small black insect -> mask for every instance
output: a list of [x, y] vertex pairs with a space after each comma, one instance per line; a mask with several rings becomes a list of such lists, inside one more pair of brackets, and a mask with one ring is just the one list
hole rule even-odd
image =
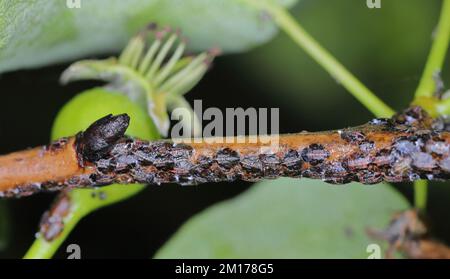
[[355, 144], [359, 144], [363, 142], [366, 138], [365, 134], [363, 132], [357, 131], [348, 130], [344, 130], [340, 133], [340, 137], [344, 140], [350, 143]]
[[320, 144], [312, 144], [305, 148], [301, 151], [301, 156], [304, 161], [309, 163], [314, 166], [319, 164], [321, 163], [330, 156], [330, 153]]

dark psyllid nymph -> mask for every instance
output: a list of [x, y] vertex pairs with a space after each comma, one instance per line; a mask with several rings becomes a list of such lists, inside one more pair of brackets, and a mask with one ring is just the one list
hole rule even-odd
[[255, 181], [265, 178], [271, 179], [283, 176], [300, 178], [305, 177], [322, 180], [329, 183], [342, 184], [354, 181], [366, 184], [374, 184], [385, 181], [390, 182], [414, 181], [419, 179], [436, 180], [448, 180], [450, 176], [450, 135], [444, 121], [431, 119], [420, 107], [413, 107], [389, 119], [375, 119], [364, 125], [341, 130], [311, 133], [304, 132], [296, 134], [280, 135], [278, 139], [279, 145], [276, 150], [268, 148], [267, 143], [259, 142], [253, 143], [225, 142], [211, 143], [177, 143], [167, 140], [150, 142], [131, 138], [124, 135], [129, 122], [128, 115], [107, 116], [93, 123], [85, 132], [81, 132], [74, 137], [61, 139], [46, 147], [0, 156], [0, 195], [8, 197], [29, 195], [42, 190], [56, 190], [64, 188], [101, 186], [116, 183], [127, 184], [136, 182], [152, 184], [173, 183], [188, 185], [210, 182], [242, 180]]

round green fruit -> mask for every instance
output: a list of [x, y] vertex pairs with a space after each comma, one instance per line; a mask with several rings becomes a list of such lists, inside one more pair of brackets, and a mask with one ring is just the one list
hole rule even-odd
[[52, 132], [51, 136], [53, 140], [61, 137], [72, 136], [80, 131], [84, 130], [97, 120], [109, 114], [117, 115], [118, 114], [127, 113], [130, 117], [130, 124], [126, 132], [128, 135], [145, 139], [150, 140], [158, 138], [158, 133], [156, 128], [149, 116], [142, 106], [133, 102], [126, 96], [118, 92], [113, 92], [99, 87], [82, 92], [69, 101], [60, 111], [57, 115], [52, 128]]

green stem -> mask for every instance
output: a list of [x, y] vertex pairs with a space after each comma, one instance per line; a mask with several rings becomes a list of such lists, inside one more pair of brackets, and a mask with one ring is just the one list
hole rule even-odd
[[378, 117], [391, 117], [395, 112], [372, 92], [354, 76], [326, 50], [302, 28], [300, 24], [281, 6], [272, 1], [251, 0], [247, 0], [249, 4], [264, 9], [269, 12], [274, 20], [278, 25], [282, 29], [302, 48], [338, 82], [344, 86], [351, 94], [371, 112]]
[[421, 210], [425, 210], [427, 201], [427, 196], [428, 182], [425, 180], [419, 180], [414, 182], [414, 201], [415, 207]]
[[70, 214], [64, 220], [64, 228], [61, 234], [57, 238], [52, 241], [48, 241], [44, 239], [41, 235], [38, 235], [32, 245], [24, 256], [23, 259], [50, 259], [62, 244], [67, 237], [79, 221], [83, 218], [84, 214], [81, 214], [78, 205], [81, 203], [75, 203], [75, 207], [70, 208]]
[[440, 18], [435, 34], [434, 42], [428, 57], [425, 68], [418, 87], [415, 93], [416, 98], [421, 96], [424, 97], [430, 97], [434, 94], [435, 90], [436, 83], [434, 79], [434, 75], [441, 70], [444, 62], [447, 50], [449, 45], [450, 33], [450, 0], [444, 0], [442, 6], [441, 11]]
[[[98, 209], [118, 202], [126, 199], [134, 195], [143, 189], [146, 185], [135, 184], [133, 185], [112, 185], [100, 188], [101, 189], [77, 189], [67, 193], [71, 206], [68, 215], [63, 219], [64, 227], [60, 235], [51, 241], [47, 241], [42, 235], [38, 235], [24, 257], [24, 259], [48, 259], [52, 257], [81, 219], [87, 215]], [[100, 198], [100, 196], [104, 196], [106, 198]], [[94, 195], [98, 198], [93, 198]]]
[[[450, 104], [448, 100], [440, 101], [435, 101], [435, 105], [432, 98], [436, 90], [436, 82], [434, 78], [435, 74], [441, 71], [444, 63], [450, 39], [450, 0], [443, 0], [439, 22], [436, 29], [434, 41], [427, 59], [426, 65], [418, 87], [415, 93], [415, 97], [413, 103], [428, 109], [431, 112], [435, 112], [439, 115], [444, 115], [450, 113]], [[414, 183], [415, 207], [420, 209], [425, 210], [427, 202], [427, 197], [428, 185], [427, 181], [418, 181]], [[430, 107], [429, 102], [433, 102], [433, 103]]]

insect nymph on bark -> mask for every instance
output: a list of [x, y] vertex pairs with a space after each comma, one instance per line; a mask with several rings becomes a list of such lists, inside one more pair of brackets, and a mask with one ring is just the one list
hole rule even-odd
[[128, 184], [137, 182], [151, 184], [177, 183], [183, 185], [192, 185], [209, 182], [242, 180], [251, 181], [281, 177], [287, 177], [320, 179], [331, 184], [345, 184], [353, 181], [365, 184], [376, 184], [384, 181], [391, 182], [415, 181], [419, 179], [436, 180], [448, 180], [450, 176], [450, 134], [442, 119], [432, 119], [419, 107], [412, 107], [390, 119], [375, 119], [364, 125], [335, 131], [279, 135], [279, 145], [275, 151], [265, 148], [268, 143], [259, 141], [255, 143], [208, 141], [188, 143], [176, 143], [170, 140], [164, 140], [148, 142], [126, 136], [125, 132], [130, 120], [127, 115], [107, 116], [93, 123], [86, 131], [78, 133], [75, 137], [61, 139], [45, 147], [0, 156], [0, 195], [8, 197], [26, 196], [42, 190], [57, 190], [67, 188], [100, 186], [115, 183]]

